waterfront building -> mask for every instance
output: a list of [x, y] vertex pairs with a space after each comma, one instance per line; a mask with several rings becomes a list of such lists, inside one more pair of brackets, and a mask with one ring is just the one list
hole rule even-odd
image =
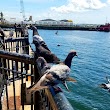
[[71, 20], [59, 20], [47, 19], [43, 19], [45, 20], [40, 20], [35, 22], [36, 25], [51, 25], [55, 26], [59, 25], [66, 26], [72, 26], [73, 25], [73, 21]]

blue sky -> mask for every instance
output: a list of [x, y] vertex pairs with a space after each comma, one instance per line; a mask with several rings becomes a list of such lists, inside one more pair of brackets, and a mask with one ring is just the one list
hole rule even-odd
[[[57, 20], [68, 19], [74, 20], [72, 21], [77, 24], [77, 23], [98, 24], [104, 24], [106, 21], [110, 23], [110, 12], [109, 14], [110, 8], [110, 0], [23, 0], [24, 4], [25, 15], [27, 19], [31, 16], [33, 17], [33, 21], [36, 21], [44, 19], [53, 19]], [[10, 20], [20, 21], [24, 18], [22, 18], [22, 13], [20, 13], [21, 11], [20, 0], [1, 0], [0, 3], [0, 12], [3, 12], [4, 14], [5, 19]]]

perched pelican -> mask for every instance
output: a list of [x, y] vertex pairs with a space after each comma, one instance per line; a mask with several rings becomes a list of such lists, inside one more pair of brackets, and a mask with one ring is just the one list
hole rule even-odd
[[70, 63], [72, 62], [72, 58], [77, 55], [76, 54], [76, 53], [75, 51], [71, 51], [66, 58], [64, 62], [54, 65], [50, 67], [48, 66], [46, 60], [44, 58], [40, 57], [38, 59], [39, 63], [38, 61], [38, 65], [42, 68], [40, 69], [44, 69], [45, 67], [45, 73], [44, 71], [43, 75], [38, 82], [33, 85], [35, 86], [33, 86], [28, 89], [28, 93], [32, 93], [39, 90], [46, 88], [49, 88], [49, 86], [54, 86], [60, 83], [61, 83], [65, 86], [67, 90], [69, 90], [67, 86], [66, 81], [69, 81], [76, 82], [76, 80], [72, 78], [69, 77], [69, 75], [71, 68], [70, 70], [71, 65]]
[[52, 53], [46, 44], [43, 39], [39, 34], [36, 27], [34, 26], [31, 27], [31, 28], [33, 31], [33, 43], [35, 44], [36, 50], [35, 55], [36, 57], [40, 57], [40, 56], [45, 58], [46, 61], [50, 63], [59, 63], [60, 61], [60, 60], [56, 55]]
[[108, 89], [109, 93], [110, 91], [110, 79], [106, 77], [107, 81], [107, 83], [102, 83], [100, 86], [101, 88]]

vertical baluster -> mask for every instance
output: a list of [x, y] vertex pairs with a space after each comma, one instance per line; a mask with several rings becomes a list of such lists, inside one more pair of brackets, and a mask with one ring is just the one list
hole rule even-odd
[[[9, 105], [8, 96], [8, 90], [7, 83], [8, 77], [6, 73], [6, 69], [5, 71], [4, 69], [6, 65], [5, 66], [6, 62], [4, 64], [4, 60], [3, 57], [1, 61], [2, 63], [2, 67], [3, 67], [2, 71], [4, 83], [6, 86], [6, 95], [7, 105], [7, 109], [9, 109]], [[6, 61], [6, 60], [5, 59], [5, 61]]]
[[23, 73], [22, 75], [23, 69], [23, 63], [21, 61], [21, 98], [22, 110], [24, 110], [24, 101], [23, 88]]
[[19, 53], [19, 42], [17, 40], [16, 45], [16, 52]]
[[10, 42], [10, 49], [12, 53], [12, 42]]
[[[7, 61], [7, 68], [10, 69], [10, 64], [8, 58]], [[10, 76], [10, 71], [7, 71], [9, 78]]]
[[8, 46], [7, 48], [7, 43], [5, 43], [5, 48], [6, 52], [7, 50]]
[[[16, 60], [15, 64], [16, 68], [16, 71], [18, 71], [18, 62]], [[17, 76], [18, 78], [18, 74], [17, 72]]]
[[10, 42], [8, 42], [8, 43], [9, 53], [10, 51]]
[[[15, 83], [14, 72], [13, 73], [13, 87], [14, 99], [14, 106], [15, 110], [16, 110], [16, 100], [15, 87]], [[12, 70], [13, 68], [14, 64], [13, 66], [14, 61], [12, 59]]]
[[9, 110], [9, 106], [8, 95], [8, 91], [7, 82], [6, 85], [6, 99], [7, 103], [6, 101], [7, 105], [7, 110]]
[[[31, 94], [31, 110], [33, 110], [33, 94]], [[34, 75], [33, 74], [33, 65], [31, 63], [31, 75]], [[33, 77], [31, 76], [31, 86], [33, 83]]]
[[22, 45], [22, 41], [20, 41], [20, 53], [23, 53]]

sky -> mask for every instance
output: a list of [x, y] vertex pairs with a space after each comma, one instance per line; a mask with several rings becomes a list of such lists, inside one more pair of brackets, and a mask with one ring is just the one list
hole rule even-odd
[[[66, 19], [71, 20], [76, 24], [105, 24], [106, 22], [110, 23], [110, 0], [23, 0], [24, 8], [25, 15], [26, 19], [29, 19], [29, 16], [32, 16], [34, 22], [40, 20], [47, 19], [62, 20]], [[0, 3], [0, 12], [3, 12], [4, 16], [5, 19], [9, 21], [19, 21], [23, 20], [22, 10], [20, 2], [22, 0], [1, 0]]]

